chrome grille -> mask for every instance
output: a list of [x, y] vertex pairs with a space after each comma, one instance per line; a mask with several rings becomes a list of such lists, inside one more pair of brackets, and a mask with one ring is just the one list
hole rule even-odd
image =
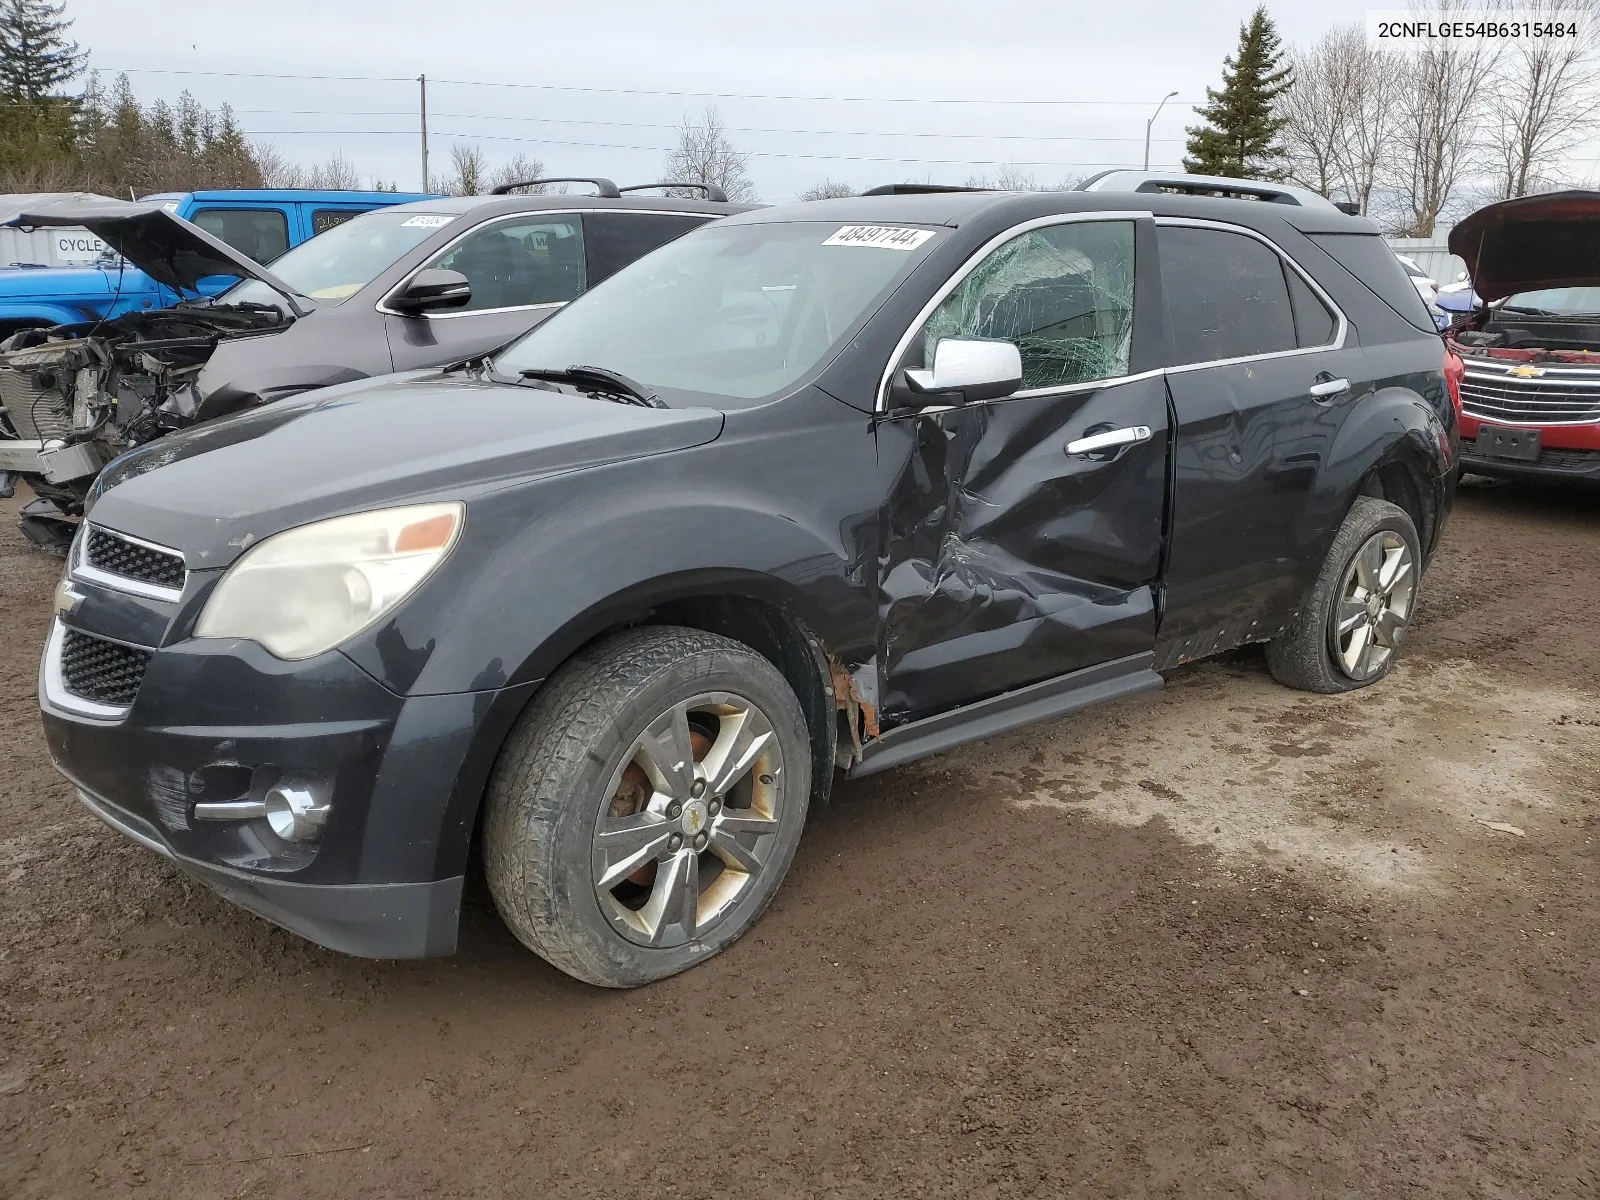
[[1600, 423], [1600, 369], [1542, 367], [1543, 375], [1527, 378], [1511, 374], [1518, 367], [1515, 363], [1504, 367], [1483, 362], [1470, 362], [1461, 387], [1462, 410], [1469, 416], [1517, 425], [1548, 425]]
[[130, 705], [135, 697], [151, 658], [151, 652], [93, 636], [74, 629], [66, 629], [63, 636], [60, 661], [61, 680], [66, 691], [83, 699], [109, 705]]
[[113, 532], [91, 525], [86, 532], [85, 560], [89, 566], [105, 572], [176, 590], [183, 588], [186, 568], [182, 556], [135, 542]]

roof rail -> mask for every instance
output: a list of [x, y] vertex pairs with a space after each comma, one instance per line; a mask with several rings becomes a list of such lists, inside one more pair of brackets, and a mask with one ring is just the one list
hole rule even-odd
[[632, 185], [618, 189], [620, 193], [626, 193], [646, 190], [671, 188], [694, 189], [704, 192], [706, 201], [716, 203], [728, 203], [728, 197], [722, 188], [714, 184], [695, 182], [663, 182], [657, 183]]
[[1312, 208], [1344, 211], [1323, 196], [1302, 187], [1275, 182], [1181, 173], [1161, 173], [1119, 169], [1102, 172], [1078, 185], [1076, 190], [1145, 193], [1173, 193], [1234, 199], [1242, 199]]
[[620, 192], [616, 184], [611, 180], [599, 177], [549, 177], [503, 184], [493, 188], [489, 194], [499, 196], [509, 194], [517, 189], [539, 185], [555, 183], [585, 183], [595, 186], [596, 196], [604, 198], [619, 198]]
[[940, 193], [992, 192], [993, 188], [954, 185], [940, 185], [928, 183], [900, 183], [881, 185], [865, 191], [860, 195], [869, 196], [906, 195]]

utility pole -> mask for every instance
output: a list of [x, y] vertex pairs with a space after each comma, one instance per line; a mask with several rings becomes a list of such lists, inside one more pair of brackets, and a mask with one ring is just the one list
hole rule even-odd
[[[1151, 131], [1155, 120], [1168, 100], [1178, 95], [1178, 91], [1173, 91], [1164, 96], [1157, 108], [1147, 122], [1147, 127], [1144, 150], [1143, 170], [1149, 171], [1149, 166]], [[424, 154], [426, 153], [425, 146], [425, 134], [424, 137]]]
[[426, 78], [424, 73], [419, 76], [421, 158], [422, 176], [421, 192], [429, 192], [428, 138]]

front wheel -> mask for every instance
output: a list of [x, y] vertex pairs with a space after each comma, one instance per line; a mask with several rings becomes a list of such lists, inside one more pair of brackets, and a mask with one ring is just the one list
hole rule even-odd
[[566, 973], [600, 986], [633, 987], [675, 974], [720, 951], [750, 928], [775, 893], [796, 850], [810, 795], [810, 742], [803, 711], [783, 675], [756, 651], [724, 637], [686, 628], [650, 627], [625, 632], [583, 651], [553, 676], [518, 723], [489, 782], [484, 830], [485, 870], [498, 910], [517, 939]]
[[1318, 693], [1340, 693], [1366, 686], [1386, 676], [1413, 617], [1422, 563], [1419, 539], [1414, 524], [1405, 511], [1391, 502], [1360, 496], [1350, 510], [1332, 544], [1316, 582], [1294, 626], [1267, 645], [1268, 666], [1275, 679], [1288, 686]]

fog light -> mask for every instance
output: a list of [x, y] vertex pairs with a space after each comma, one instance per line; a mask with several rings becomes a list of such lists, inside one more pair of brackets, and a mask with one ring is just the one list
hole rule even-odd
[[273, 832], [285, 841], [308, 841], [319, 837], [331, 805], [322, 801], [303, 783], [281, 782], [268, 789], [264, 798], [267, 820]]

